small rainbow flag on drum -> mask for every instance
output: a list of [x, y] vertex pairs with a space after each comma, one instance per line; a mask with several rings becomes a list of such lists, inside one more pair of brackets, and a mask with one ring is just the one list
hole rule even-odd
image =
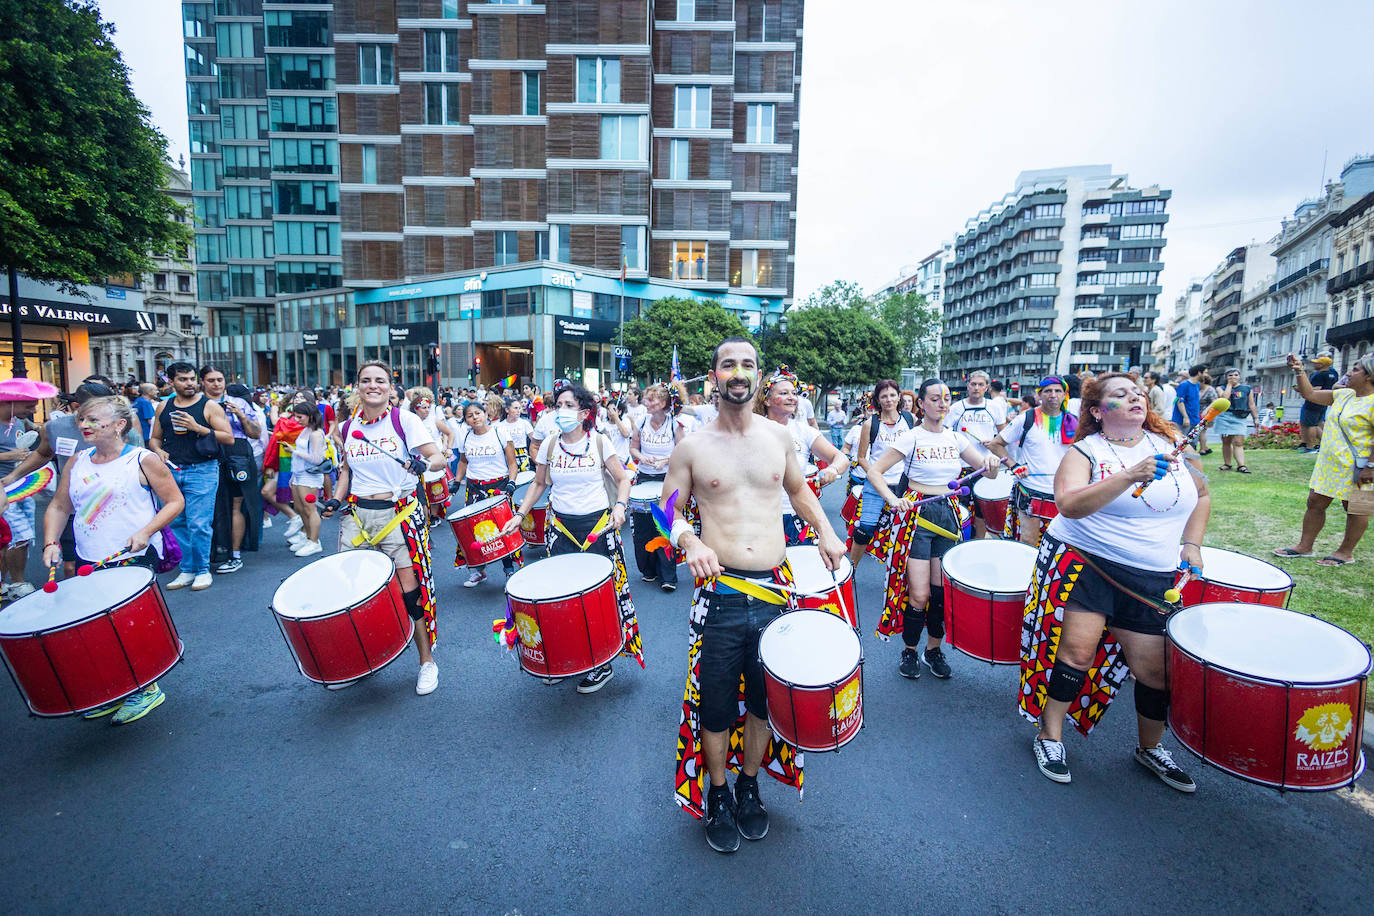
[[5, 487], [5, 494], [10, 501], [15, 502], [32, 496], [46, 487], [55, 475], [51, 466], [47, 465], [17, 479]]

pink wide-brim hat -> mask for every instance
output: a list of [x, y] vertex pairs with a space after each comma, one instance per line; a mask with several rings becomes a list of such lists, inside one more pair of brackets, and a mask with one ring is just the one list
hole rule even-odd
[[26, 378], [12, 378], [0, 382], [0, 401], [37, 401], [53, 397], [59, 392], [56, 387], [43, 381]]

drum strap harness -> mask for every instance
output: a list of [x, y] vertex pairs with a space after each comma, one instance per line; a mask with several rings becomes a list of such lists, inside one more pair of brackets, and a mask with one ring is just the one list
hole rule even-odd
[[350, 495], [347, 500], [349, 505], [349, 510], [358, 526], [359, 532], [351, 542], [354, 547], [359, 547], [365, 542], [375, 547], [380, 542], [414, 512], [419, 503], [413, 500], [407, 500], [404, 505], [398, 504], [398, 510], [393, 518], [386, 523], [377, 534], [369, 536], [357, 514], [358, 497]]
[[550, 515], [551, 523], [555, 529], [576, 546], [579, 552], [585, 552], [606, 529], [610, 521], [610, 514], [608, 510], [601, 515], [593, 527], [585, 542], [575, 538], [554, 513]]
[[1142, 603], [1161, 614], [1166, 616], [1181, 608], [1180, 604], [1170, 603], [1143, 595], [1121, 584], [1102, 569], [1084, 552], [1070, 546], [1082, 561], [1113, 588]]

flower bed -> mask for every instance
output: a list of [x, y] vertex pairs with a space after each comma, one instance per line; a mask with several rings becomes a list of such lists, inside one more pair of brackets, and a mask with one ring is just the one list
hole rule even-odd
[[1263, 428], [1246, 438], [1245, 447], [1257, 449], [1292, 449], [1301, 444], [1299, 423], [1293, 422], [1283, 422], [1270, 427]]

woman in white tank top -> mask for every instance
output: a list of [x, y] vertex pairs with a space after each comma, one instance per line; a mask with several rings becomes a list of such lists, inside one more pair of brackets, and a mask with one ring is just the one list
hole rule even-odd
[[[797, 407], [796, 377], [785, 365], [766, 380], [756, 397], [755, 412], [789, 429], [798, 461], [804, 473], [813, 463], [812, 454], [827, 462], [828, 466], [818, 474], [820, 486], [824, 487], [848, 472], [849, 460], [820, 431], [795, 415]], [[813, 544], [817, 541], [814, 531], [795, 510], [785, 490], [780, 487], [785, 540], [788, 546]]]

